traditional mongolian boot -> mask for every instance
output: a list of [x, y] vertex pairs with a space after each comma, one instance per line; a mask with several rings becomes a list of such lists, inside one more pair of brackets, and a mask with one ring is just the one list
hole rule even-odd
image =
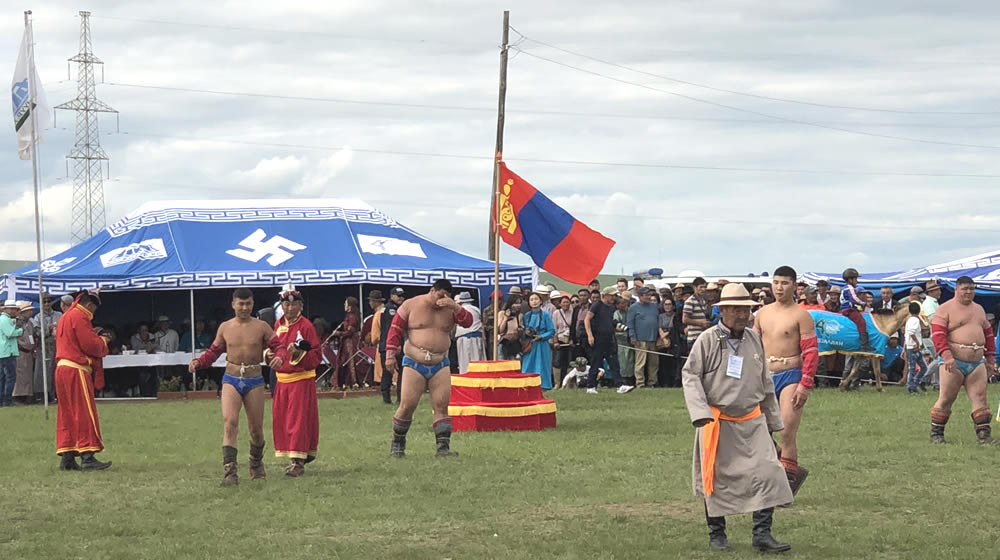
[[771, 531], [774, 508], [768, 508], [753, 513], [753, 530], [752, 545], [753, 549], [759, 552], [770, 553], [782, 553], [790, 550], [791, 546], [786, 543], [779, 542], [772, 536]]
[[991, 423], [992, 415], [989, 407], [985, 407], [972, 412], [971, 416], [974, 423], [978, 442], [983, 445], [995, 445], [1000, 444], [999, 441], [991, 437]]
[[709, 530], [709, 544], [711, 549], [719, 551], [729, 551], [731, 550], [726, 533], [726, 522], [725, 517], [712, 517], [708, 515], [706, 506], [706, 519]]
[[263, 442], [259, 445], [255, 445], [251, 444], [249, 458], [249, 475], [251, 480], [262, 480], [266, 479], [266, 474], [262, 459], [263, 459], [263, 452], [266, 442]]
[[286, 476], [295, 478], [303, 475], [305, 471], [304, 466], [304, 459], [292, 459], [291, 463], [285, 470]]
[[69, 451], [60, 455], [60, 463], [59, 470], [64, 471], [78, 471], [82, 469], [76, 461], [76, 452]]
[[444, 417], [434, 422], [433, 426], [436, 442], [436, 457], [446, 457], [457, 456], [459, 453], [450, 450], [450, 439], [452, 431], [451, 417]]
[[393, 418], [393, 436], [391, 448], [391, 456], [395, 458], [405, 458], [406, 436], [412, 422], [412, 418], [403, 419], [395, 416]]
[[793, 496], [795, 496], [808, 475], [809, 470], [798, 465], [797, 461], [786, 458], [781, 458], [780, 461], [784, 468]]
[[307, 456], [304, 461], [304, 464], [308, 464], [312, 462], [316, 459], [316, 456], [314, 455], [307, 455]]
[[238, 485], [237, 448], [230, 446], [223, 446], [223, 457], [224, 477], [221, 484], [223, 486], [233, 486]]
[[94, 471], [107, 469], [112, 466], [112, 461], [102, 462], [96, 459], [93, 452], [90, 452], [81, 454], [81, 460], [80, 469], [83, 471]]
[[930, 441], [933, 443], [945, 443], [944, 434], [945, 427], [952, 411], [939, 408], [932, 408], [930, 412], [931, 418], [931, 428]]

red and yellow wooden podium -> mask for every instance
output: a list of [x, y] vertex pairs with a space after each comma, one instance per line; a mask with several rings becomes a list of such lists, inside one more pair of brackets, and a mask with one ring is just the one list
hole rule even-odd
[[556, 403], [543, 397], [539, 375], [521, 373], [519, 361], [470, 362], [469, 372], [451, 377], [451, 399], [449, 410], [454, 432], [485, 431], [538, 431], [556, 426]]

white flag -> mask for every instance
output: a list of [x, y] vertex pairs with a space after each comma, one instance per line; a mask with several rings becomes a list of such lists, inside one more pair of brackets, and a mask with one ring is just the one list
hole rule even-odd
[[[14, 124], [17, 136], [19, 158], [28, 161], [31, 157], [32, 125], [31, 113], [35, 112], [35, 121], [38, 128], [36, 135], [37, 141], [41, 142], [41, 131], [50, 125], [50, 110], [43, 90], [41, 86], [41, 81], [35, 68], [33, 56], [29, 62], [29, 28], [26, 28], [23, 36], [12, 82], [12, 92]], [[32, 79], [31, 87], [29, 91], [29, 66]], [[34, 96], [34, 105], [30, 102]]]

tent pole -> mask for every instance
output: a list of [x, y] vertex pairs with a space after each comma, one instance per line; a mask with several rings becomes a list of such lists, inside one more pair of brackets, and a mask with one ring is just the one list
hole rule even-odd
[[[190, 301], [190, 323], [191, 331], [190, 329], [192, 358], [193, 361], [196, 357], [197, 351], [196, 343], [195, 312], [194, 291], [189, 289]], [[194, 391], [197, 391], [197, 369], [192, 375], [192, 387]]]

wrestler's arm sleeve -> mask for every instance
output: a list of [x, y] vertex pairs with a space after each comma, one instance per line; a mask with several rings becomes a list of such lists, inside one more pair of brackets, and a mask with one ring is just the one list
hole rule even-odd
[[800, 387], [810, 391], [814, 386], [818, 365], [818, 340], [815, 331], [815, 325], [811, 315], [807, 311], [800, 322], [799, 328], [800, 332], [800, 350], [802, 358], [802, 378], [799, 383]]
[[947, 361], [952, 359], [952, 355], [948, 343], [948, 321], [947, 317], [942, 317], [941, 314], [935, 314], [932, 320], [931, 329], [932, 333], [931, 338], [936, 352], [943, 360]]
[[268, 327], [268, 331], [270, 334], [270, 338], [268, 338], [266, 344], [269, 351], [276, 357], [280, 358], [283, 363], [287, 364], [291, 362], [291, 356], [290, 356], [286, 346], [281, 343], [281, 339]]
[[469, 328], [472, 324], [474, 319], [472, 315], [468, 310], [461, 306], [459, 306], [458, 310], [454, 314], [454, 318], [456, 323], [460, 326], [464, 328]]
[[985, 354], [987, 361], [995, 361], [996, 349], [996, 345], [994, 337], [994, 333], [991, 325], [987, 324], [983, 330], [985, 338], [985, 345], [986, 349]]
[[390, 326], [386, 344], [386, 353], [393, 356], [397, 354], [402, 344], [403, 339], [408, 329], [408, 318], [409, 310], [405, 304], [399, 308], [394, 316]]
[[197, 363], [198, 369], [205, 369], [210, 367], [221, 355], [225, 350], [225, 341], [220, 337], [200, 356], [196, 359]]
[[703, 384], [703, 379], [705, 372], [707, 348], [711, 343], [711, 339], [705, 335], [697, 339], [689, 352], [689, 356], [682, 370], [682, 383], [685, 401], [689, 414], [692, 423], [713, 418], [712, 411], [708, 403]]

